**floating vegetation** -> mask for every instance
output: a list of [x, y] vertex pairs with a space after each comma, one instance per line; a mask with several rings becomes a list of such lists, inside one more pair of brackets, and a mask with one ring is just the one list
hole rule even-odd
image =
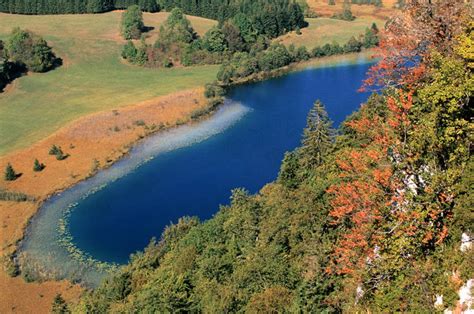
[[105, 272], [110, 273], [117, 270], [119, 266], [118, 264], [109, 263], [100, 261], [94, 258], [89, 254], [80, 249], [75, 245], [73, 241], [73, 237], [70, 232], [68, 224], [69, 218], [71, 214], [73, 209], [77, 206], [77, 202], [69, 206], [63, 213], [63, 217], [59, 219], [58, 224], [57, 230], [58, 234], [58, 242], [61, 247], [65, 248], [71, 258], [75, 260], [81, 264], [87, 267], [95, 268], [101, 272]]

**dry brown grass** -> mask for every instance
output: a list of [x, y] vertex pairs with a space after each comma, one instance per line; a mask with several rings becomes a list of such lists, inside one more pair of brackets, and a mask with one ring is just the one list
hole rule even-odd
[[[399, 12], [394, 7], [397, 1], [395, 0], [382, 0], [383, 6], [379, 8], [375, 6], [371, 5], [351, 5], [351, 9], [353, 14], [357, 17], [369, 17], [377, 19], [386, 20], [393, 16], [395, 12]], [[338, 13], [342, 11], [343, 0], [335, 0], [336, 5], [333, 6], [329, 5], [327, 0], [307, 0], [309, 7], [316, 12], [319, 16], [330, 17], [335, 13]]]

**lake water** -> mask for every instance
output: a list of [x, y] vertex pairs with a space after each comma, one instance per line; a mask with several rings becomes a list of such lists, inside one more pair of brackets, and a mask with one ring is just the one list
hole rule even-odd
[[[370, 65], [365, 60], [355, 64], [305, 70], [262, 82], [235, 87], [228, 95], [229, 103], [213, 118], [196, 126], [179, 128], [158, 140], [160, 145], [147, 140], [133, 151], [129, 160], [125, 159], [97, 176], [48, 201], [33, 220], [21, 249], [39, 263], [57, 264], [61, 261], [46, 252], [61, 249], [54, 243], [57, 236], [55, 224], [61, 216], [60, 212], [66, 207], [72, 209], [67, 223], [74, 244], [81, 250], [101, 261], [120, 263], [126, 263], [130, 254], [145, 247], [152, 237], [159, 237], [165, 227], [183, 216], [197, 216], [204, 220], [209, 218], [218, 211], [219, 205], [228, 204], [232, 189], [242, 187], [254, 194], [266, 184], [276, 179], [284, 153], [299, 146], [307, 115], [315, 100], [319, 99], [324, 103], [331, 119], [338, 125], [367, 99], [367, 95], [357, 92]], [[71, 277], [71, 272], [58, 277]], [[142, 161], [152, 157], [147, 163]], [[92, 188], [97, 191], [90, 194]]]

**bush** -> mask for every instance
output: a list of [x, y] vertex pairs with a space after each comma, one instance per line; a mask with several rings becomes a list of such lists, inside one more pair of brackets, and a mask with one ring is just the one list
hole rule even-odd
[[57, 160], [63, 160], [70, 156], [68, 155], [70, 154], [64, 154], [61, 148], [61, 147], [54, 145], [50, 148], [49, 155], [55, 155]]
[[28, 31], [22, 30], [19, 28], [15, 28], [10, 37], [7, 44], [7, 52], [9, 60], [20, 66], [25, 68], [30, 71], [37, 72], [45, 72], [53, 68], [57, 63], [57, 59], [52, 50], [44, 39]]
[[124, 59], [128, 60], [133, 63], [137, 55], [137, 49], [134, 44], [130, 39], [123, 47], [121, 55]]
[[45, 165], [39, 162], [38, 159], [35, 159], [33, 169], [33, 171], [38, 172], [42, 171], [45, 167]]
[[221, 97], [225, 95], [225, 89], [220, 86], [217, 82], [213, 82], [213, 83], [206, 84], [205, 89], [205, 97], [208, 98]]
[[36, 200], [34, 198], [23, 193], [18, 192], [14, 192], [6, 190], [0, 188], [0, 201], [12, 201], [19, 202], [32, 201]]
[[49, 153], [49, 155], [56, 155], [60, 152], [62, 152], [60, 147], [59, 147], [55, 145], [54, 145], [50, 148]]
[[344, 0], [343, 10], [342, 13], [336, 14], [333, 15], [332, 18], [337, 19], [348, 21], [352, 21], [356, 18], [355, 17], [352, 13], [350, 6], [350, 2], [349, 4], [348, 0]]
[[2, 261], [3, 267], [8, 276], [13, 277], [19, 276], [20, 272], [18, 265], [15, 263], [14, 258], [12, 254], [6, 254], [2, 256]]

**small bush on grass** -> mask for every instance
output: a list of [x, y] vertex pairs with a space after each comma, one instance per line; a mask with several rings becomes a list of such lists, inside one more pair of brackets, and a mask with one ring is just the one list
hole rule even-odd
[[45, 167], [45, 165], [39, 162], [38, 159], [35, 159], [33, 167], [33, 171], [38, 172], [42, 171]]
[[15, 277], [19, 275], [20, 273], [18, 265], [14, 262], [14, 259], [12, 254], [6, 254], [2, 256], [2, 262], [4, 269], [8, 276], [13, 277]]
[[53, 145], [50, 150], [49, 153], [51, 155], [55, 155], [57, 160], [63, 160], [69, 157], [69, 154], [64, 154], [60, 146]]

